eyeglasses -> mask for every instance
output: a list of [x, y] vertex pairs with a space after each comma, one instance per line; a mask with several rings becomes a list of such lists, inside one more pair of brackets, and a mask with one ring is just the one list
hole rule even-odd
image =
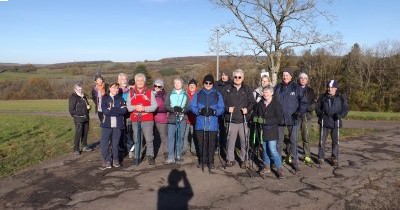
[[160, 88], [160, 90], [163, 86], [154, 85], [155, 88]]
[[214, 83], [210, 82], [204, 82], [205, 85], [212, 85]]
[[239, 76], [234, 76], [234, 79], [241, 79], [243, 77]]

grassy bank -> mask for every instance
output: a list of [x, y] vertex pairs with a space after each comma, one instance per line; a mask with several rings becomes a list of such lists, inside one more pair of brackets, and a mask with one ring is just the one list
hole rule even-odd
[[368, 120], [376, 120], [374, 121], [381, 120], [396, 121], [400, 121], [400, 113], [398, 112], [370, 112], [354, 111], [350, 111], [346, 119]]
[[[0, 176], [9, 175], [21, 169], [37, 163], [44, 160], [72, 151], [74, 131], [73, 123], [71, 118], [67, 117], [37, 116], [21, 115], [0, 114], [2, 121], [0, 125]], [[100, 131], [97, 123], [92, 123], [89, 133], [88, 142], [93, 142], [99, 137]]]

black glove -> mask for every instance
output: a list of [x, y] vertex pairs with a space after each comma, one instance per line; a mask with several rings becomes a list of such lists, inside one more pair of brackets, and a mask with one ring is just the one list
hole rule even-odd
[[200, 114], [207, 117], [210, 116], [215, 116], [216, 114], [216, 110], [213, 109], [208, 107], [205, 107], [200, 110]]
[[182, 113], [183, 111], [184, 110], [180, 107], [178, 106], [174, 106], [176, 107], [173, 107], [175, 113]]
[[333, 115], [334, 122], [335, 121], [342, 119], [341, 118], [340, 114], [337, 114], [337, 113]]
[[300, 119], [302, 117], [302, 113], [298, 111], [296, 112], [292, 115], [294, 119]]

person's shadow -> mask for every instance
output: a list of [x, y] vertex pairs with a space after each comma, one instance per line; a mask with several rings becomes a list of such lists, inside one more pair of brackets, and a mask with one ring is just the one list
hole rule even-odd
[[[160, 188], [158, 192], [158, 196], [157, 207], [158, 210], [188, 210], [188, 201], [192, 198], [194, 194], [191, 186], [189, 182], [185, 171], [180, 171], [174, 168], [170, 173], [168, 177], [168, 186]], [[183, 187], [179, 187], [179, 183], [182, 179], [183, 183]]]

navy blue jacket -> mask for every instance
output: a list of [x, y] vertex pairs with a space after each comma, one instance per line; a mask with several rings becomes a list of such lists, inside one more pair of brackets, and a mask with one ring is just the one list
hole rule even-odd
[[116, 117], [116, 127], [122, 129], [126, 128], [125, 127], [124, 122], [125, 120], [124, 115], [126, 114], [127, 110], [125, 101], [121, 95], [116, 95], [112, 97], [108, 94], [102, 97], [102, 104], [101, 104], [104, 117], [103, 121], [101, 123], [101, 127], [104, 128], [111, 128], [111, 117]]
[[347, 115], [348, 111], [348, 104], [347, 100], [344, 96], [340, 94], [336, 94], [335, 96], [332, 96], [327, 93], [325, 93], [320, 96], [317, 102], [316, 113], [318, 117], [318, 122], [320, 125], [323, 119], [323, 127], [328, 128], [336, 128], [337, 126], [337, 120], [339, 120], [339, 127], [342, 127], [342, 122], [341, 118], [345, 117]]
[[[207, 90], [203, 88], [194, 95], [191, 101], [190, 106], [190, 111], [196, 115], [195, 131], [196, 130], [215, 131], [215, 132], [219, 130], [218, 120], [218, 116], [221, 116], [224, 112], [224, 102], [221, 93], [214, 88]], [[200, 110], [205, 107], [210, 107], [216, 111], [216, 116], [209, 116], [208, 118], [202, 115], [200, 115]], [[206, 118], [206, 122], [204, 122], [205, 118]]]
[[304, 114], [307, 109], [307, 98], [303, 95], [304, 91], [302, 91], [300, 86], [295, 82], [291, 81], [287, 86], [281, 83], [276, 86], [274, 91], [274, 95], [279, 101], [282, 107], [283, 112], [283, 116], [280, 125], [285, 125], [289, 126], [294, 125], [298, 125], [299, 120], [297, 118], [301, 116], [295, 116], [295, 113], [299, 113]]

